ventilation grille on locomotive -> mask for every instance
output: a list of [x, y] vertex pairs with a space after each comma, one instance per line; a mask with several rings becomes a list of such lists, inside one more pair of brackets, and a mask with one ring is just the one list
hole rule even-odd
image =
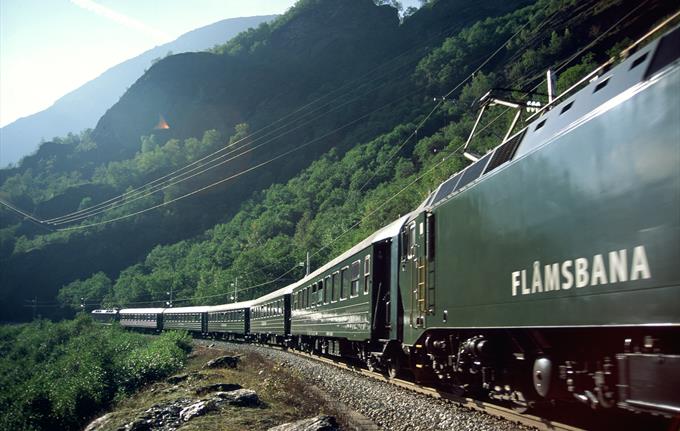
[[495, 169], [507, 161], [511, 160], [514, 155], [517, 148], [523, 137], [526, 132], [526, 128], [522, 132], [517, 134], [500, 146], [494, 151], [493, 156], [484, 172], [485, 174]]
[[472, 165], [467, 168], [464, 172], [462, 177], [457, 187], [458, 190], [480, 177], [483, 172], [486, 165], [493, 153], [488, 153], [478, 161]]
[[447, 196], [451, 194], [455, 189], [456, 191], [456, 186], [462, 174], [461, 172], [444, 182], [438, 190], [431, 204], [435, 204], [443, 199]]

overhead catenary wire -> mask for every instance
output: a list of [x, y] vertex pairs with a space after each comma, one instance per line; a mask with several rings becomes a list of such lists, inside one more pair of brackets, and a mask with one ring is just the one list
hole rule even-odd
[[[470, 79], [495, 57], [498, 53], [504, 49], [507, 44], [532, 22], [528, 19], [527, 22], [523, 25], [484, 60], [474, 71], [469, 74], [455, 86], [444, 95], [444, 96], [420, 122], [406, 140], [400, 144], [387, 161], [388, 163], [398, 152], [402, 148], [416, 135], [417, 131], [441, 106], [446, 98], [452, 94]], [[92, 223], [71, 227], [57, 229], [60, 230], [68, 230], [88, 228], [105, 224], [131, 217], [172, 203], [223, 183], [259, 167], [263, 166], [279, 158], [292, 152], [292, 150], [255, 166], [233, 175], [205, 186], [174, 199], [125, 215], [108, 220]], [[378, 174], [374, 172], [372, 176], [358, 191], [362, 191], [373, 179]], [[247, 151], [251, 151], [267, 143], [267, 141]], [[234, 158], [221, 162], [213, 167], [225, 163]], [[536, 31], [540, 30], [546, 22], [540, 25]], [[308, 144], [296, 147], [298, 149], [308, 146]], [[148, 194], [134, 199], [135, 200], [148, 196]], [[187, 178], [188, 179], [201, 173], [201, 172]], [[347, 124], [352, 124], [358, 120], [355, 120]], [[104, 212], [102, 211], [92, 214], [93, 215]], [[71, 221], [81, 220], [79, 218]], [[359, 117], [362, 120], [365, 116]], [[394, 103], [392, 102], [384, 106]], [[148, 192], [150, 194], [156, 192]], [[335, 129], [334, 132], [340, 129]], [[62, 224], [67, 222], [60, 223], [57, 224]], [[346, 127], [346, 125], [340, 128]], [[383, 107], [377, 109], [385, 108]]]
[[[270, 144], [285, 135], [301, 128], [309, 124], [318, 118], [317, 117], [294, 127], [281, 134], [267, 140], [257, 145], [246, 149], [232, 157], [226, 159], [207, 167], [206, 166], [247, 147], [250, 143], [246, 144], [218, 157], [205, 165], [197, 167], [179, 176], [179, 178], [168, 183], [160, 185], [149, 190], [145, 190], [140, 194], [125, 201], [113, 204], [102, 209], [85, 214], [74, 216], [59, 221], [49, 222], [54, 225], [59, 225], [74, 222], [91, 217], [128, 204], [166, 189], [172, 186], [196, 177], [206, 172], [243, 156], [263, 146]], [[419, 93], [419, 91], [414, 91], [390, 102], [370, 112], [369, 114], [374, 113], [381, 109], [394, 104]], [[348, 104], [360, 99], [356, 98], [339, 105], [323, 114], [327, 115], [346, 106]], [[201, 167], [206, 168], [187, 176], [183, 176]], [[371, 92], [379, 90], [382, 86], [377, 86]], [[361, 119], [366, 118], [363, 115]], [[383, 86], [388, 84], [386, 82]]]
[[[366, 77], [371, 76], [378, 70], [387, 66], [405, 56], [414, 52], [421, 48], [423, 44], [428, 43], [436, 38], [447, 34], [459, 25], [456, 24], [445, 29], [417, 44], [388, 61], [370, 70], [354, 80], [345, 83], [334, 90], [300, 107], [270, 124], [238, 140], [183, 167], [154, 180], [137, 187], [122, 194], [97, 204], [57, 217], [45, 220], [47, 222], [54, 222], [70, 216], [80, 214], [94, 208], [99, 208], [113, 202], [135, 193], [146, 187], [164, 180], [190, 167], [205, 161], [227, 149], [260, 133], [276, 124], [284, 121], [320, 101], [346, 88], [351, 88], [351, 92], [359, 88], [354, 85]], [[306, 115], [316, 112], [330, 105], [341, 96], [338, 96], [323, 105], [316, 108]], [[368, 83], [382, 79], [395, 70], [389, 70], [381, 75], [374, 76]], [[398, 66], [397, 70], [410, 64], [415, 61], [419, 61], [421, 57], [417, 56]], [[280, 130], [285, 124], [274, 130]]]

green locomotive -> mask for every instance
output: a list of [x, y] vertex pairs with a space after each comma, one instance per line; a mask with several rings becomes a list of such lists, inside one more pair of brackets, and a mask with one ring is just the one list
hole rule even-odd
[[613, 406], [673, 414], [680, 413], [680, 231], [680, 69], [679, 64], [680, 29], [676, 29], [595, 78], [582, 90], [543, 111], [532, 123], [443, 184], [405, 222], [400, 235], [399, 284], [391, 290], [399, 305], [397, 317], [402, 323], [391, 335], [402, 343], [402, 352], [391, 353], [391, 360], [410, 367], [419, 381], [448, 381], [464, 389], [523, 404], [558, 398], [576, 399], [593, 406]]

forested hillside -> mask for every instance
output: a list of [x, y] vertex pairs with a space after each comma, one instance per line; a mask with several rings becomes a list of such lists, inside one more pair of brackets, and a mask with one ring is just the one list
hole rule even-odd
[[[2, 209], [0, 239], [3, 318], [20, 319], [23, 301], [37, 295], [49, 303], [59, 291], [59, 302], [79, 307], [80, 298], [93, 305], [161, 304], [171, 287], [180, 304], [226, 302], [233, 293], [230, 286], [238, 277], [239, 299], [245, 299], [290, 282], [305, 272], [298, 264], [309, 250], [316, 267], [378, 228], [416, 207], [435, 186], [467, 163], [456, 151], [467, 138], [476, 114], [474, 102], [491, 87], [516, 88], [515, 96], [542, 100], [544, 71], [550, 67], [559, 74], [558, 88], [565, 89], [594, 64], [620, 49], [624, 36], [633, 40], [674, 9], [671, 1], [602, 1], [474, 2], [432, 1], [401, 22], [395, 8], [365, 0], [341, 1], [305, 0], [274, 22], [243, 34], [213, 52], [171, 56], [155, 64], [102, 118], [93, 131], [48, 143], [14, 169], [2, 171], [1, 196], [41, 220], [83, 210], [48, 227]], [[496, 107], [472, 143], [479, 154], [499, 143], [512, 113]], [[218, 150], [217, 155], [193, 165], [177, 184], [152, 181]], [[147, 183], [149, 193], [129, 194], [106, 211], [86, 208]], [[162, 115], [170, 128], [154, 130]]]

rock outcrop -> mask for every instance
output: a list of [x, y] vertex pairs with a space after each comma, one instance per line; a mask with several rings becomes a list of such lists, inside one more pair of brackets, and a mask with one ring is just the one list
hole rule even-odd
[[321, 415], [315, 417], [276, 426], [268, 429], [268, 431], [337, 431], [339, 428], [335, 418], [331, 416]]
[[222, 356], [209, 361], [205, 364], [203, 368], [221, 368], [225, 367], [232, 368], [236, 368], [240, 359], [238, 356]]

